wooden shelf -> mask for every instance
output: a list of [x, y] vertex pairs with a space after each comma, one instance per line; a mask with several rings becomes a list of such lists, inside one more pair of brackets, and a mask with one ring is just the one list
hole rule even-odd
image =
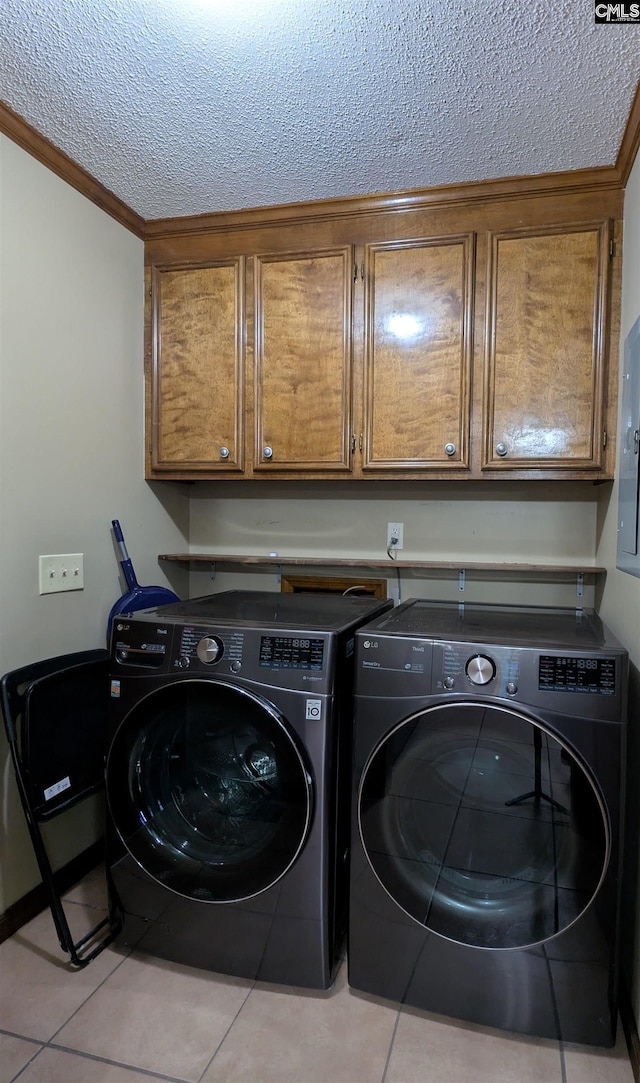
[[424, 571], [447, 570], [471, 572], [525, 573], [547, 575], [575, 576], [579, 574], [599, 576], [606, 573], [605, 567], [582, 564], [542, 564], [499, 562], [400, 560], [400, 559], [361, 557], [353, 558], [283, 556], [225, 554], [221, 553], [175, 553], [159, 555], [159, 560], [197, 564], [227, 564], [239, 566], [292, 567], [329, 567], [385, 569], [390, 572], [397, 569]]

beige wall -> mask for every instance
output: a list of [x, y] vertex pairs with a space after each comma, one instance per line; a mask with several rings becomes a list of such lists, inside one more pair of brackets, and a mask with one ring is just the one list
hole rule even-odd
[[[494, 575], [467, 570], [464, 595], [459, 594], [457, 572], [401, 572], [400, 580], [386, 556], [387, 522], [404, 522], [404, 558], [429, 561], [530, 563], [539, 564], [595, 565], [597, 521], [597, 490], [591, 483], [543, 482], [431, 483], [301, 483], [297, 485], [259, 482], [195, 486], [191, 500], [191, 549], [196, 552], [266, 554], [276, 550], [286, 566], [286, 556], [364, 556], [387, 561], [389, 593], [396, 598], [421, 597], [491, 601], [521, 604], [577, 604], [576, 576]], [[275, 571], [244, 571], [217, 564], [213, 583], [208, 569], [192, 570], [190, 588], [192, 596], [230, 588], [279, 589]], [[595, 605], [594, 577], [586, 577], [582, 605]], [[380, 570], [361, 567], [356, 574], [378, 576]]]
[[[600, 499], [598, 561], [608, 569], [600, 606], [600, 614], [629, 650], [631, 664], [629, 740], [628, 745], [627, 828], [623, 907], [623, 967], [631, 991], [636, 1021], [640, 1021], [640, 864], [640, 799], [638, 783], [638, 766], [640, 762], [640, 578], [616, 570], [617, 482], [611, 494], [602, 493]], [[636, 160], [625, 194], [623, 279], [620, 362], [622, 366], [625, 339], [640, 313], [640, 156]]]
[[[0, 556], [0, 673], [38, 659], [70, 651], [104, 646], [107, 614], [120, 589], [118, 560], [110, 536], [111, 518], [120, 518], [140, 583], [167, 583], [157, 564], [157, 552], [186, 546], [189, 502], [177, 486], [154, 491], [143, 481], [143, 243], [5, 137], [0, 136]], [[3, 729], [0, 738], [2, 797], [0, 816], [0, 913], [39, 882], [14, 783]], [[73, 810], [51, 824], [52, 848], [58, 865], [94, 842], [99, 828], [99, 804]], [[83, 552], [85, 590], [49, 596], [38, 595], [38, 554]], [[172, 574], [174, 589], [187, 589], [176, 577]]]

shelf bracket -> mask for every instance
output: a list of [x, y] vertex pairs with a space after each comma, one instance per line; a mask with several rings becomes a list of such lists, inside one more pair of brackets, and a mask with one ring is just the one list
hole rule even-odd
[[465, 586], [465, 574], [466, 574], [464, 569], [460, 569], [458, 576], [458, 588], [460, 592], [464, 592]]
[[215, 580], [216, 576], [216, 561], [211, 561], [209, 566], [210, 576], [210, 580]]
[[581, 570], [577, 573], [576, 590], [576, 594], [579, 598], [583, 597], [584, 591], [584, 574]]
[[281, 585], [282, 568], [281, 564], [276, 564], [276, 582], [279, 588]]

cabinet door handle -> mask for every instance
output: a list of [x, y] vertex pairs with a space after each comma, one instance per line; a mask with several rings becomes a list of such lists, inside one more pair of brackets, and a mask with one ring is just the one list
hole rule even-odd
[[447, 456], [453, 456], [456, 451], [456, 444], [450, 442], [444, 445], [444, 450]]
[[229, 458], [230, 452], [228, 447], [222, 446], [219, 451], [220, 459], [225, 460]]
[[270, 460], [273, 456], [273, 449], [269, 446], [265, 446], [263, 449], [263, 459]]
[[495, 448], [497, 455], [501, 457], [505, 457], [508, 453], [508, 449], [506, 443], [498, 443]]

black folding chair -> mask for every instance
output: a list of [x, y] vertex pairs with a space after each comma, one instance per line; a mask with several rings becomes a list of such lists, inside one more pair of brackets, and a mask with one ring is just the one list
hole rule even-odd
[[5, 674], [0, 681], [0, 701], [18, 788], [36, 858], [61, 947], [76, 967], [84, 967], [112, 941], [117, 930], [110, 916], [100, 921], [81, 939], [74, 943], [39, 824], [52, 819], [100, 790], [104, 784], [104, 757], [106, 749], [109, 669], [107, 650], [98, 649], [60, 656], [35, 663]]

